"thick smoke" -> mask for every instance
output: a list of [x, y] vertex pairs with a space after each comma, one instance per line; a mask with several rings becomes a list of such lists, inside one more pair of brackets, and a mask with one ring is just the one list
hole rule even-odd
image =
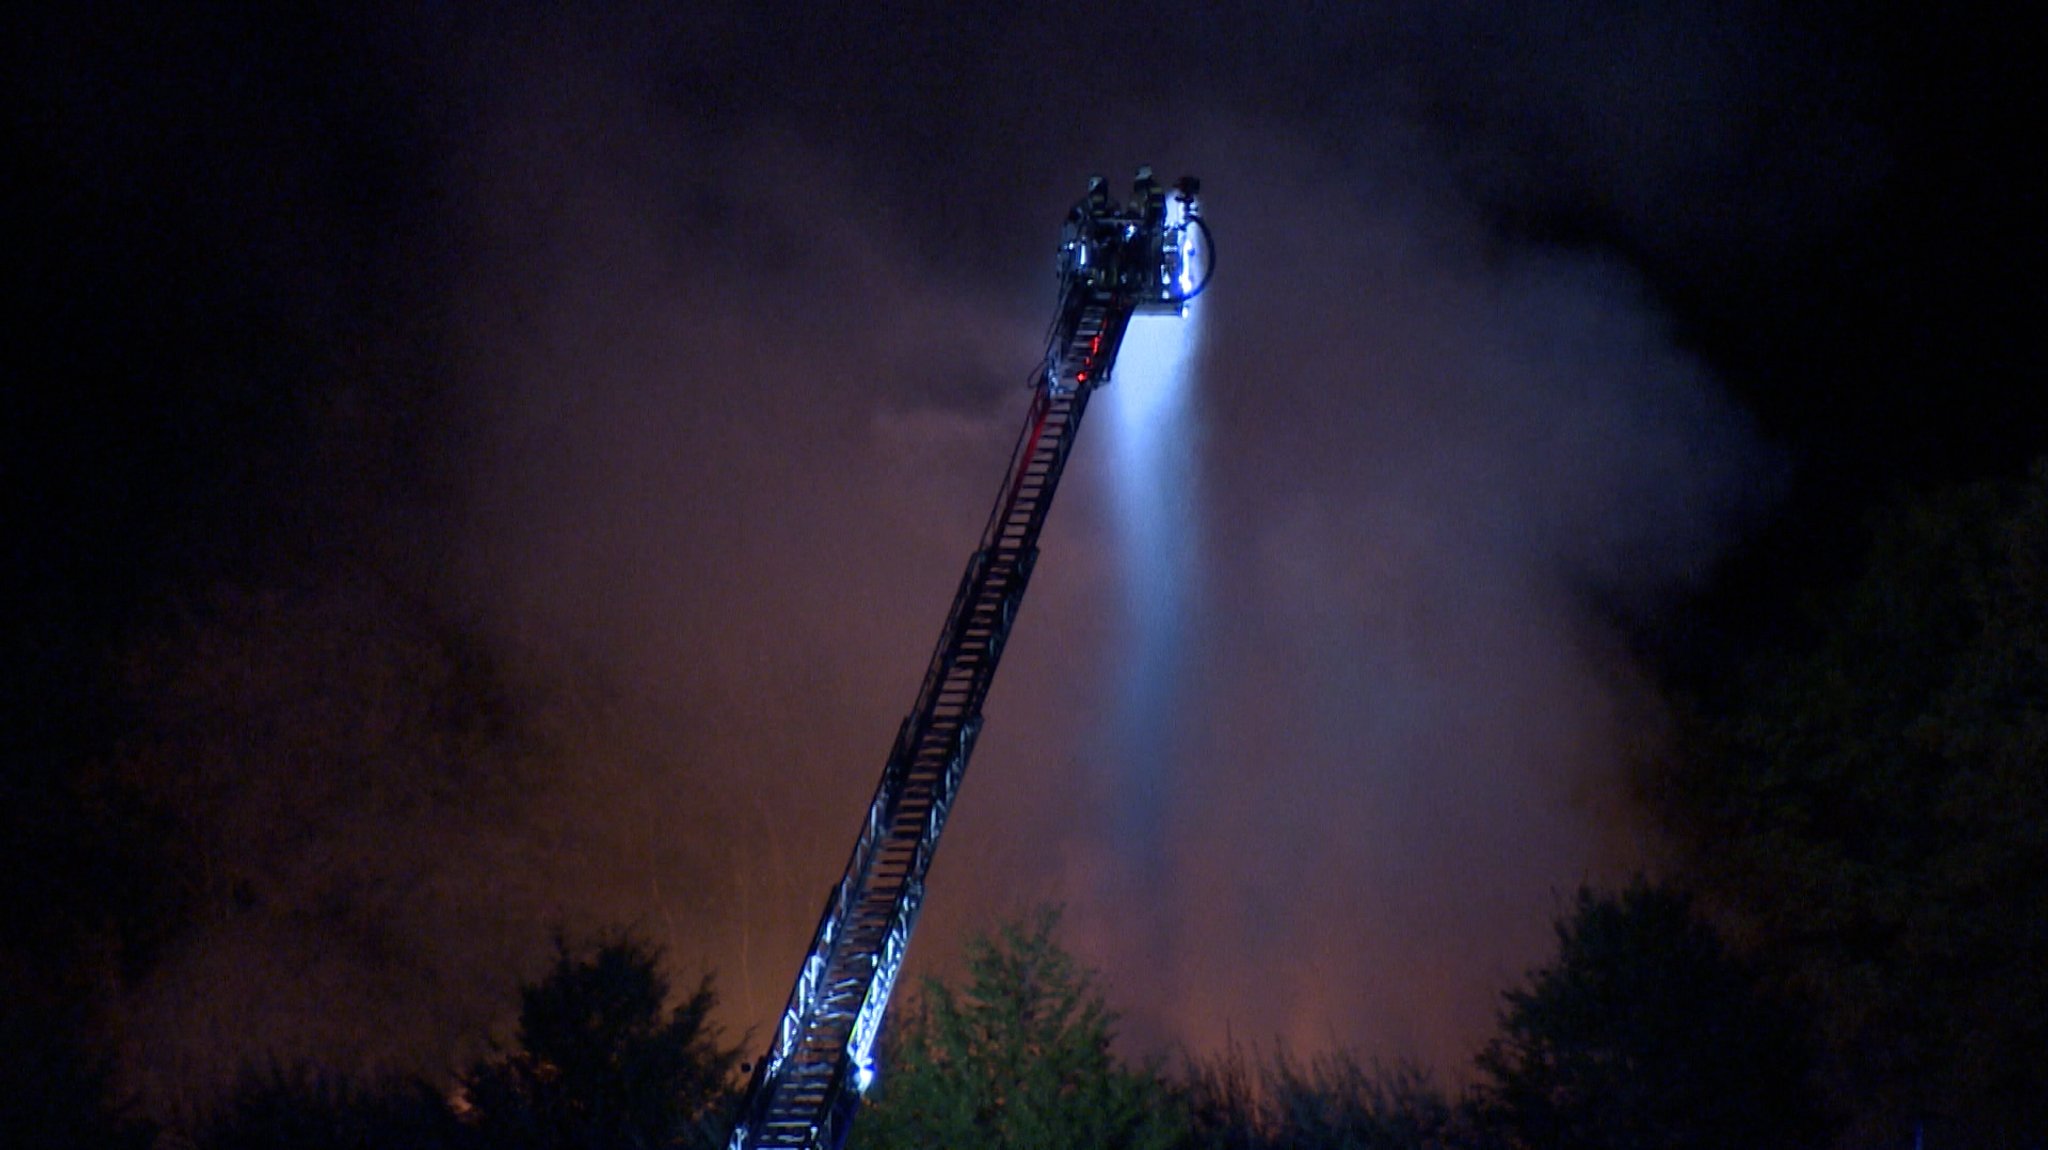
[[[1741, 227], [1697, 215], [1770, 89], [1769, 54], [1697, 51], [1693, 31], [1729, 48], [1747, 33], [1680, 17], [1661, 33], [1637, 20], [1606, 81], [1655, 113], [1654, 139], [1621, 102], [1583, 123], [1559, 58], [1520, 59], [1504, 89], [1476, 80], [1471, 47], [1526, 31], [1516, 17], [1393, 5], [1347, 27], [1292, 26], [1258, 7], [1098, 45], [1069, 31], [1134, 22], [1094, 4], [991, 28], [940, 7], [895, 29], [837, 16], [814, 28], [708, 6], [588, 24], [546, 13], [457, 28], [445, 86], [452, 294], [446, 319], [463, 397], [446, 456], [462, 476], [453, 615], [480, 620], [534, 745], [507, 752], [488, 818], [438, 795], [395, 837], [309, 813], [316, 848], [427, 881], [384, 950], [429, 954], [424, 975], [378, 981], [378, 951], [322, 949], [214, 931], [137, 999], [137, 1017], [190, 1018], [176, 1007], [242, 970], [286, 970], [264, 1033], [217, 1036], [234, 1053], [335, 1045], [309, 1018], [343, 998], [456, 1004], [399, 1012], [360, 1061], [457, 1048], [519, 965], [438, 943], [455, 930], [513, 947], [559, 924], [628, 923], [721, 977], [730, 1029], [766, 1033], [846, 850], [1007, 458], [1054, 295], [1051, 245], [1085, 173], [1147, 162], [1203, 176], [1223, 258], [1205, 309], [1191, 422], [1201, 570], [1159, 574], [1185, 581], [1171, 739], [1134, 739], [1116, 724], [1130, 622], [1102, 416], [1085, 430], [935, 875], [912, 972], [945, 970], [966, 934], [1037, 902], [1066, 903], [1071, 944], [1103, 970], [1134, 1046], [1212, 1049], [1229, 1037], [1421, 1057], [1452, 1073], [1489, 1027], [1498, 991], [1544, 953], [1559, 891], [1641, 866], [1618, 776], [1658, 717], [1612, 622], [1700, 579], [1770, 471], [1746, 421], [1671, 337], [1648, 294], [1620, 262], [1503, 239], [1487, 196], [1583, 197], [1648, 236], [1660, 212], [1718, 240]], [[1158, 754], [1156, 809], [1129, 817], [1110, 755]], [[331, 880], [309, 878], [277, 905], [318, 905]], [[1149, 837], [1144, 868], [1128, 865], [1132, 826]]]
[[[1488, 1027], [1497, 990], [1542, 953], [1557, 891], [1642, 864], [1621, 812], [1619, 770], [1655, 717], [1595, 603], [1643, 605], [1701, 575], [1760, 463], [1743, 419], [1671, 340], [1639, 285], [1609, 261], [1504, 245], [1453, 195], [1424, 138], [1387, 117], [1332, 145], [1314, 125], [1188, 109], [1149, 115], [1139, 106], [1121, 143], [1205, 176], [1226, 259], [1207, 306], [1199, 417], [1204, 596], [1186, 611], [1186, 686], [1156, 812], [1158, 868], [1127, 876], [1112, 768], [1124, 622], [1110, 496], [1096, 475], [1065, 491], [940, 865], [916, 966], [941, 969], [962, 933], [1033, 901], [1068, 903], [1077, 946], [1105, 969], [1134, 1041], [1213, 1047], [1227, 1035], [1455, 1061]], [[767, 114], [720, 133], [628, 103], [608, 79], [573, 72], [545, 101], [497, 108], [472, 193], [494, 212], [470, 295], [477, 405], [492, 420], [479, 473], [475, 576], [504, 629], [538, 665], [587, 667], [621, 702], [575, 746], [576, 762], [612, 780], [572, 817], [618, 825], [618, 850], [662, 858], [668, 870], [621, 866], [602, 904], [674, 927], [674, 945], [723, 971], [739, 1017], [763, 1024], [779, 1004], [996, 485], [1053, 292], [1049, 249], [1020, 261], [1005, 253], [1049, 247], [1064, 199], [1000, 188], [1006, 173], [1081, 173], [1125, 155], [995, 144], [962, 206], [895, 201], [860, 146]], [[1089, 427], [1073, 474], [1106, 468], [1105, 426]]]

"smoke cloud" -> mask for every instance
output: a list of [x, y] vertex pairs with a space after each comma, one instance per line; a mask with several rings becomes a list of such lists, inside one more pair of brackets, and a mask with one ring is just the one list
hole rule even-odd
[[[942, 970], [964, 933], [1034, 901], [1067, 903], [1077, 946], [1105, 970], [1134, 1042], [1212, 1048], [1230, 1034], [1455, 1062], [1487, 1030], [1498, 989], [1542, 954], [1557, 892], [1643, 864], [1624, 822], [1618, 773], [1655, 714], [1599, 605], [1644, 605], [1701, 577], [1763, 464], [1745, 420], [1671, 339], [1641, 287], [1616, 263], [1499, 242], [1396, 118], [1330, 150], [1303, 124], [1211, 111], [1139, 112], [1130, 135], [1205, 178], [1226, 261], [1206, 305], [1191, 451], [1199, 455], [1200, 599], [1186, 604], [1176, 728], [1155, 741], [1117, 728], [1130, 622], [1122, 580], [1180, 582], [1188, 572], [1121, 570], [1106, 425], [1087, 427], [989, 713], [989, 726], [940, 862], [915, 967]], [[1085, 173], [1105, 157], [1057, 144], [989, 159], [953, 205], [887, 200], [871, 156], [766, 115], [727, 138], [600, 106], [618, 92], [578, 74], [584, 97], [506, 111], [473, 191], [497, 213], [470, 295], [477, 407], [490, 421], [476, 487], [475, 576], [499, 626], [539, 665], [588, 667], [621, 701], [608, 722], [581, 732], [572, 769], [628, 771], [576, 817], [620, 827], [618, 849], [665, 857], [670, 893], [657, 897], [650, 869], [620, 867], [603, 904], [675, 926], [674, 946], [722, 969], [738, 1015], [763, 1025], [778, 1006], [998, 481], [1053, 290], [1048, 245], [1064, 199], [1002, 186], [1008, 173]], [[1102, 759], [1161, 754], [1154, 809], [1133, 819], [1127, 765]], [[1156, 866], [1131, 875], [1118, 840], [1140, 824], [1157, 829]]]
[[[1499, 991], [1545, 953], [1560, 892], [1644, 865], [1619, 778], [1659, 717], [1616, 624], [1695, 584], [1773, 483], [1770, 456], [1620, 261], [1505, 238], [1492, 196], [1603, 196], [1631, 228], [1682, 218], [1718, 240], [1741, 226], [1701, 216], [1697, 174], [1721, 176], [1779, 75], [1739, 22], [1636, 23], [1606, 79], [1650, 108], [1654, 139], [1622, 99], [1581, 123], [1572, 54], [1521, 56], [1508, 84], [1480, 83], [1470, 45], [1523, 35], [1521, 16], [1396, 4], [1330, 28], [1249, 10], [1129, 38], [1127, 56], [1067, 33], [1137, 21], [1092, 5], [988, 27], [941, 6], [885, 29], [855, 14], [770, 22], [741, 5], [584, 22], [544, 12], [448, 29], [446, 170], [448, 313], [458, 392], [443, 439], [457, 569], [431, 591], [484, 633], [534, 745], [506, 755], [490, 818], [439, 795], [403, 836], [322, 833], [329, 850], [440, 884], [396, 918], [391, 949], [421, 951], [457, 929], [535, 954], [550, 925], [630, 924], [721, 976], [730, 1029], [766, 1034], [846, 851], [1006, 461], [1053, 302], [1056, 225], [1091, 169], [1119, 176], [1140, 161], [1202, 176], [1222, 258], [1203, 310], [1185, 438], [1196, 571], [1134, 569], [1119, 541], [1111, 432], [1100, 407], [1081, 437], [932, 885], [911, 973], [946, 971], [967, 934], [1039, 902], [1065, 903], [1070, 944], [1102, 970], [1133, 1047], [1212, 1050], [1229, 1038], [1420, 1058], [1453, 1075], [1490, 1027]], [[425, 995], [463, 1008], [389, 1015], [415, 1063], [456, 1047], [518, 971], [457, 947], [422, 977], [377, 983], [372, 952], [308, 952], [265, 1034], [220, 1041], [242, 1053], [291, 1033], [315, 1001]], [[1175, 587], [1171, 730], [1124, 727], [1136, 589], [1153, 577]], [[139, 1018], [200, 995], [270, 942], [216, 931], [136, 999]], [[491, 904], [488, 930], [431, 911]], [[1805, 185], [1771, 204], [1775, 221], [1808, 210]], [[1579, 145], [1566, 160], [1523, 154], [1541, 140]], [[280, 904], [316, 903], [307, 879]]]

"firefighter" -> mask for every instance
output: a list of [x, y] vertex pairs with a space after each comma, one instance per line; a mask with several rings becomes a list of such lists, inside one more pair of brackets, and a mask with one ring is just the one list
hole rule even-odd
[[1094, 173], [1089, 177], [1087, 193], [1070, 210], [1063, 249], [1063, 267], [1093, 281], [1106, 274], [1109, 254], [1103, 241], [1113, 227], [1110, 221], [1117, 212], [1106, 177]]
[[1154, 175], [1150, 165], [1143, 165], [1138, 168], [1133, 187], [1132, 210], [1138, 215], [1142, 228], [1155, 232], [1164, 226], [1166, 198], [1164, 189]]
[[1091, 240], [1105, 227], [1104, 222], [1115, 215], [1116, 206], [1111, 196], [1106, 178], [1097, 174], [1089, 176], [1088, 190], [1082, 199], [1076, 202], [1070, 211], [1067, 223], [1070, 234]]
[[1091, 218], [1100, 218], [1114, 214], [1114, 205], [1107, 178], [1100, 174], [1091, 174], [1088, 183], [1088, 191], [1081, 204]]
[[1137, 234], [1132, 240], [1131, 259], [1120, 272], [1130, 277], [1129, 284], [1147, 295], [1157, 294], [1162, 288], [1161, 256], [1165, 229], [1166, 203], [1165, 190], [1156, 178], [1150, 165], [1141, 165], [1134, 181], [1131, 209], [1137, 218]]

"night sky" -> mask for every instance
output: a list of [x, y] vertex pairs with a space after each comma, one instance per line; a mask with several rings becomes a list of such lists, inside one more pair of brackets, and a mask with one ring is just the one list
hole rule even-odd
[[[113, 920], [147, 943], [102, 962], [126, 1080], [159, 1101], [201, 1094], [262, 1053], [434, 1068], [477, 1048], [556, 929], [635, 928], [721, 980], [728, 1031], [763, 1030], [782, 1000], [999, 480], [1055, 297], [1052, 246], [1088, 172], [1200, 174], [1221, 260], [1201, 314], [1177, 503], [1192, 549], [1139, 565], [1120, 532], [1114, 428], [1086, 426], [938, 865], [911, 972], [943, 972], [966, 934], [1043, 901], [1067, 906], [1066, 941], [1101, 970], [1135, 1049], [1242, 1041], [1414, 1056], [1451, 1074], [1490, 1028], [1499, 991], [1544, 954], [1566, 892], [1655, 865], [1659, 845], [1627, 799], [1628, 764], [1657, 748], [1671, 684], [1708, 689], [1844, 567], [1870, 510], [1912, 488], [2017, 473], [2043, 449], [2044, 188], [2040, 124], [2039, 35], [1965, 5], [1879, 22], [1866, 5], [1389, 3], [1364, 6], [898, 5], [886, 12], [714, 3], [579, 10], [363, 4], [308, 18], [88, 4], [13, 20], [7, 83], [10, 349], [0, 419], [12, 602], [5, 673], [8, 964], [67, 962]], [[1175, 607], [1170, 656], [1133, 657], [1148, 582]], [[114, 794], [141, 811], [111, 849], [76, 811]], [[1157, 694], [1141, 738], [1123, 707], [1136, 674]]]

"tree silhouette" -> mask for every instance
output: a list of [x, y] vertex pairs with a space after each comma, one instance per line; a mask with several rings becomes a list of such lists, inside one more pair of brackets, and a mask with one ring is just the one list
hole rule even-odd
[[1364, 1062], [1342, 1050], [1314, 1056], [1304, 1062], [1282, 1052], [1259, 1064], [1235, 1046], [1219, 1057], [1189, 1065], [1183, 1091], [1192, 1127], [1191, 1146], [1200, 1150], [1439, 1150], [1466, 1145], [1461, 1112], [1419, 1067], [1405, 1063]]
[[1763, 996], [1749, 972], [1727, 954], [1714, 933], [1694, 916], [1686, 896], [1638, 882], [1614, 897], [1580, 889], [1571, 915], [1556, 926], [1560, 952], [1552, 964], [1532, 972], [1526, 987], [1508, 992], [1498, 1034], [1477, 1058], [1476, 1110], [1481, 1126], [1515, 1148], [1610, 1150], [1807, 1146], [1817, 1136], [1795, 1018]]
[[15, 1150], [146, 1150], [157, 1134], [152, 1124], [139, 1120], [116, 1090], [111, 1062], [88, 1045], [94, 1028], [81, 991], [34, 980], [41, 972], [0, 950], [0, 978], [9, 988], [0, 997], [0, 1145]]
[[525, 987], [515, 1048], [477, 1066], [466, 1079], [465, 1100], [474, 1130], [489, 1147], [559, 1150], [648, 1150], [718, 1145], [722, 1138], [728, 1089], [738, 1052], [723, 1046], [707, 1019], [716, 999], [708, 975], [678, 1007], [667, 1008], [669, 986], [658, 970], [658, 952], [627, 936], [603, 944], [587, 957], [574, 956], [559, 938], [554, 966], [541, 982]]
[[396, 1077], [359, 1081], [308, 1066], [285, 1067], [274, 1063], [261, 1072], [246, 1073], [235, 1091], [202, 1126], [193, 1143], [201, 1150], [460, 1150], [465, 1146], [465, 1133], [441, 1096], [424, 1081]]
[[1902, 1138], [1932, 1117], [1961, 1144], [2033, 1146], [2048, 1129], [2048, 897], [2048, 466], [2038, 466], [2025, 484], [1967, 486], [1913, 502], [1879, 521], [1859, 576], [1816, 607], [1809, 630], [1754, 661], [1731, 700], [1701, 702], [1684, 755], [1653, 779], [1651, 794], [1682, 847], [1680, 878], [1705, 894], [1755, 953], [1818, 1007], [1838, 1107], [1863, 1121], [1862, 1139]]
[[1115, 1017], [1095, 987], [1093, 975], [1054, 941], [1059, 913], [1048, 909], [969, 943], [967, 984], [958, 989], [939, 981], [926, 981], [918, 1007], [895, 1022], [886, 1044], [881, 1086], [868, 1113], [854, 1124], [851, 1145], [858, 1150], [890, 1150], [931, 1147], [1048, 1150], [1087, 1147], [1109, 1150], [1162, 1150], [1175, 1144], [1181, 1129], [1180, 1117], [1155, 1073], [1123, 1067], [1110, 1051]]

